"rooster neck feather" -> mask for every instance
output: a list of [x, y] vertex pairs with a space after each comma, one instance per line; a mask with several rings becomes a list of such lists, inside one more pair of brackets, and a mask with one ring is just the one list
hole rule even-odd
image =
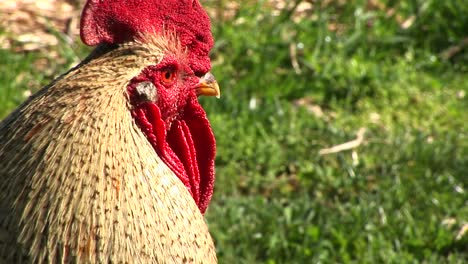
[[[211, 263], [216, 261], [213, 244], [201, 214], [185, 187], [160, 159], [132, 119], [129, 109], [126, 87], [130, 79], [148, 65], [159, 63], [167, 50], [180, 50], [166, 39], [146, 37], [137, 41], [113, 47], [101, 46], [81, 64], [59, 78], [32, 98], [0, 124], [0, 247], [0, 256], [13, 261], [33, 256], [29, 261], [36, 263], [47, 262], [51, 263], [73, 261], [96, 262], [132, 262], [136, 259], [150, 263], [172, 260], [176, 263], [190, 262], [201, 263]], [[19, 242], [23, 251], [12, 255]]]

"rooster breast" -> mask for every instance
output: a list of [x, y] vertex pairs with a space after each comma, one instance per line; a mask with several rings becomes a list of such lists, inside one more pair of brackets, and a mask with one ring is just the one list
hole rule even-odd
[[59, 78], [21, 106], [0, 124], [0, 259], [8, 262], [55, 263], [80, 262], [97, 263], [216, 263], [216, 258], [213, 243], [203, 217], [186, 188], [175, 175], [161, 160], [131, 117], [126, 89], [129, 80], [148, 65], [159, 62], [165, 47], [164, 41], [159, 40], [148, 46], [138, 43], [126, 44], [116, 48], [100, 48], [81, 64]]

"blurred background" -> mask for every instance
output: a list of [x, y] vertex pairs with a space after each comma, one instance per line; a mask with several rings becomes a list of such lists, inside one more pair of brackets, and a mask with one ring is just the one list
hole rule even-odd
[[[468, 2], [464, 0], [443, 1], [433, 0], [394, 1], [388, 0], [322, 0], [208, 1], [202, 1], [212, 19], [212, 28], [216, 42], [212, 54], [213, 72], [221, 85], [222, 99], [201, 98], [218, 141], [216, 194], [205, 217], [215, 239], [220, 263], [468, 263]], [[82, 1], [48, 0], [2, 0], [0, 6], [0, 118], [3, 118], [30, 95], [85, 57], [91, 49], [82, 45], [77, 34]]]

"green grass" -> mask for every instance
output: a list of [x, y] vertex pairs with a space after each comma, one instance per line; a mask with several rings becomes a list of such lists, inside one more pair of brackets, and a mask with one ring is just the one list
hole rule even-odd
[[[217, 172], [215, 195], [206, 217], [216, 242], [220, 263], [466, 263], [468, 259], [468, 233], [457, 240], [457, 234], [468, 221], [468, 47], [463, 47], [449, 58], [445, 56], [447, 50], [457, 45], [468, 36], [468, 5], [462, 1], [382, 1], [404, 19], [414, 15], [414, 23], [406, 29], [385, 11], [366, 9], [367, 1], [347, 1], [317, 4], [314, 10], [299, 22], [293, 22], [287, 10], [275, 17], [263, 1], [244, 1], [233, 19], [214, 21], [213, 30], [216, 40], [213, 56], [213, 71], [222, 89], [222, 99], [201, 98], [212, 124], [218, 141]], [[0, 116], [4, 116], [23, 100], [22, 89], [44, 84], [54, 75], [64, 71], [75, 57], [68, 47], [60, 47], [65, 60], [63, 67], [52, 63], [53, 74], [42, 74], [32, 64], [41, 54], [15, 54], [10, 51], [0, 51], [0, 84]], [[319, 150], [353, 140], [361, 127], [367, 129], [360, 147], [334, 154], [319, 155]], [[299, 74], [291, 65], [290, 45], [296, 46]], [[311, 111], [312, 106], [323, 111], [320, 116]], [[455, 223], [447, 226], [447, 218]], [[330, 30], [338, 25], [339, 31]]]

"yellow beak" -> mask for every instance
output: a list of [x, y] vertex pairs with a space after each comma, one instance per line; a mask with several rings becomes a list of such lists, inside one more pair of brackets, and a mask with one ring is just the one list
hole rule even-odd
[[215, 96], [220, 99], [220, 91], [219, 86], [214, 76], [214, 75], [209, 72], [200, 78], [200, 79], [199, 83], [195, 86], [197, 96], [198, 95], [211, 96]]

